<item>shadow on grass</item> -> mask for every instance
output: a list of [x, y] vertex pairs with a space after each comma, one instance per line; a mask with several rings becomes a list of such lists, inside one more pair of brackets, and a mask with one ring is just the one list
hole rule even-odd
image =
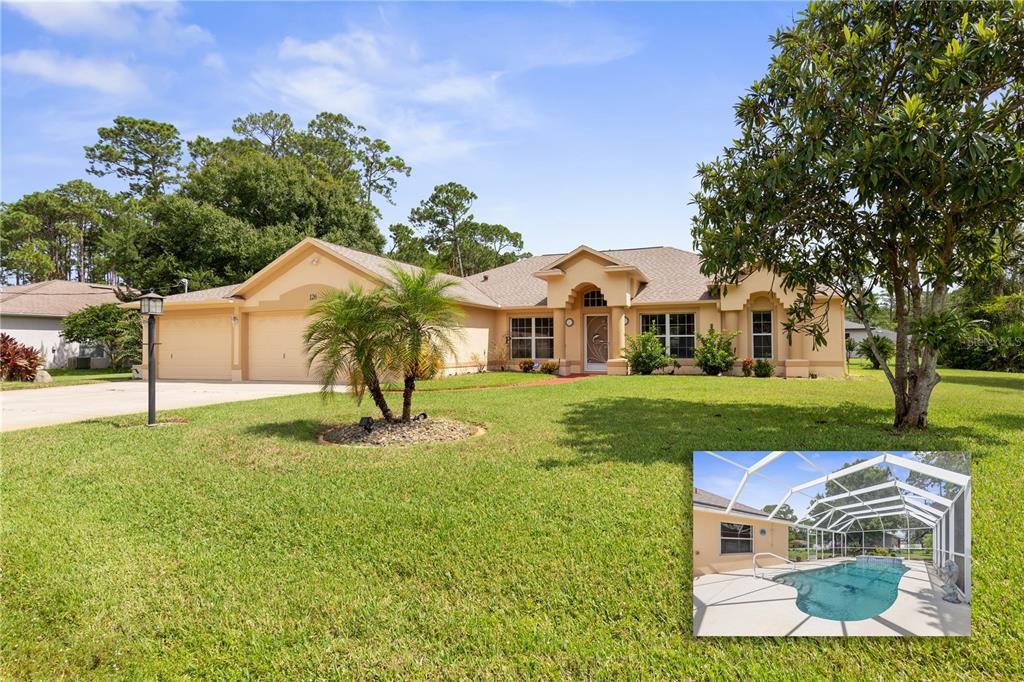
[[[934, 426], [923, 432], [896, 432], [891, 427], [892, 412], [888, 407], [871, 408], [853, 403], [843, 403], [829, 407], [768, 405], [731, 403], [704, 403], [685, 399], [613, 398], [582, 402], [568, 406], [560, 421], [565, 431], [557, 443], [578, 453], [575, 458], [551, 458], [540, 460], [539, 467], [550, 468], [614, 461], [642, 464], [662, 462], [677, 463], [691, 469], [693, 450], [773, 450], [778, 449], [839, 450], [967, 450], [976, 444], [1005, 445], [1010, 441], [986, 430], [978, 430], [970, 426]], [[1024, 420], [1010, 415], [1000, 416], [1000, 426], [1012, 428]]]
[[310, 419], [299, 419], [290, 421], [276, 422], [266, 422], [247, 427], [244, 432], [253, 435], [293, 440], [305, 443], [315, 442], [318, 432], [324, 428], [324, 423], [318, 420]]
[[939, 385], [946, 384], [965, 384], [988, 388], [998, 388], [1015, 389], [1024, 392], [1024, 375], [1020, 374], [1012, 374], [1008, 373], [1003, 376], [989, 374], [984, 376], [962, 375], [953, 376], [945, 375], [944, 376], [940, 368], [939, 373], [942, 378]]

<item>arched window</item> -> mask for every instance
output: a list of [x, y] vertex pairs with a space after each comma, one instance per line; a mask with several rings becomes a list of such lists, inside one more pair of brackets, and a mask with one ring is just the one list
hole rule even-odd
[[584, 307], [606, 307], [607, 303], [602, 293], [599, 289], [596, 289], [585, 292], [583, 298], [583, 303]]

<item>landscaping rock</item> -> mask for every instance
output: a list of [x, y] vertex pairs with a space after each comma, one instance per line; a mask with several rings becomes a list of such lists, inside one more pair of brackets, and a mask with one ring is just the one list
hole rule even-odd
[[399, 446], [459, 440], [483, 433], [483, 428], [471, 424], [442, 418], [430, 418], [406, 423], [391, 423], [381, 420], [374, 421], [372, 430], [368, 432], [358, 424], [351, 424], [330, 428], [320, 434], [319, 439], [322, 443], [342, 445], [365, 446]]
[[40, 369], [36, 374], [34, 380], [35, 383], [51, 383], [53, 380], [51, 375], [45, 370]]

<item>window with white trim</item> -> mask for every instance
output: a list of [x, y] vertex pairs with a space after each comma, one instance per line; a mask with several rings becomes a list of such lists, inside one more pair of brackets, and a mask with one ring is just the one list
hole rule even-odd
[[752, 311], [752, 357], [755, 359], [771, 359], [773, 355], [772, 326], [772, 311]]
[[583, 300], [583, 307], [606, 307], [607, 303], [600, 289], [594, 289], [584, 293]]
[[651, 331], [658, 337], [671, 357], [685, 359], [694, 357], [695, 341], [695, 315], [691, 313], [668, 313], [664, 314], [641, 314], [641, 332]]
[[751, 525], [722, 522], [720, 525], [721, 554], [747, 554], [752, 553], [753, 533]]
[[554, 323], [552, 317], [527, 317], [525, 318], [512, 318], [510, 322], [510, 353], [512, 359], [554, 359]]

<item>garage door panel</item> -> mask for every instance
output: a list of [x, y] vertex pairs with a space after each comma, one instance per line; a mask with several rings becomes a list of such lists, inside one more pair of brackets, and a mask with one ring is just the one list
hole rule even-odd
[[251, 313], [249, 317], [249, 365], [248, 378], [254, 380], [281, 381], [295, 381], [304, 382], [313, 380], [307, 368], [307, 358], [303, 338], [304, 331], [308, 321], [304, 313]]
[[169, 314], [160, 319], [158, 365], [157, 374], [159, 378], [170, 379], [231, 380], [231, 328], [229, 315], [187, 315]]

